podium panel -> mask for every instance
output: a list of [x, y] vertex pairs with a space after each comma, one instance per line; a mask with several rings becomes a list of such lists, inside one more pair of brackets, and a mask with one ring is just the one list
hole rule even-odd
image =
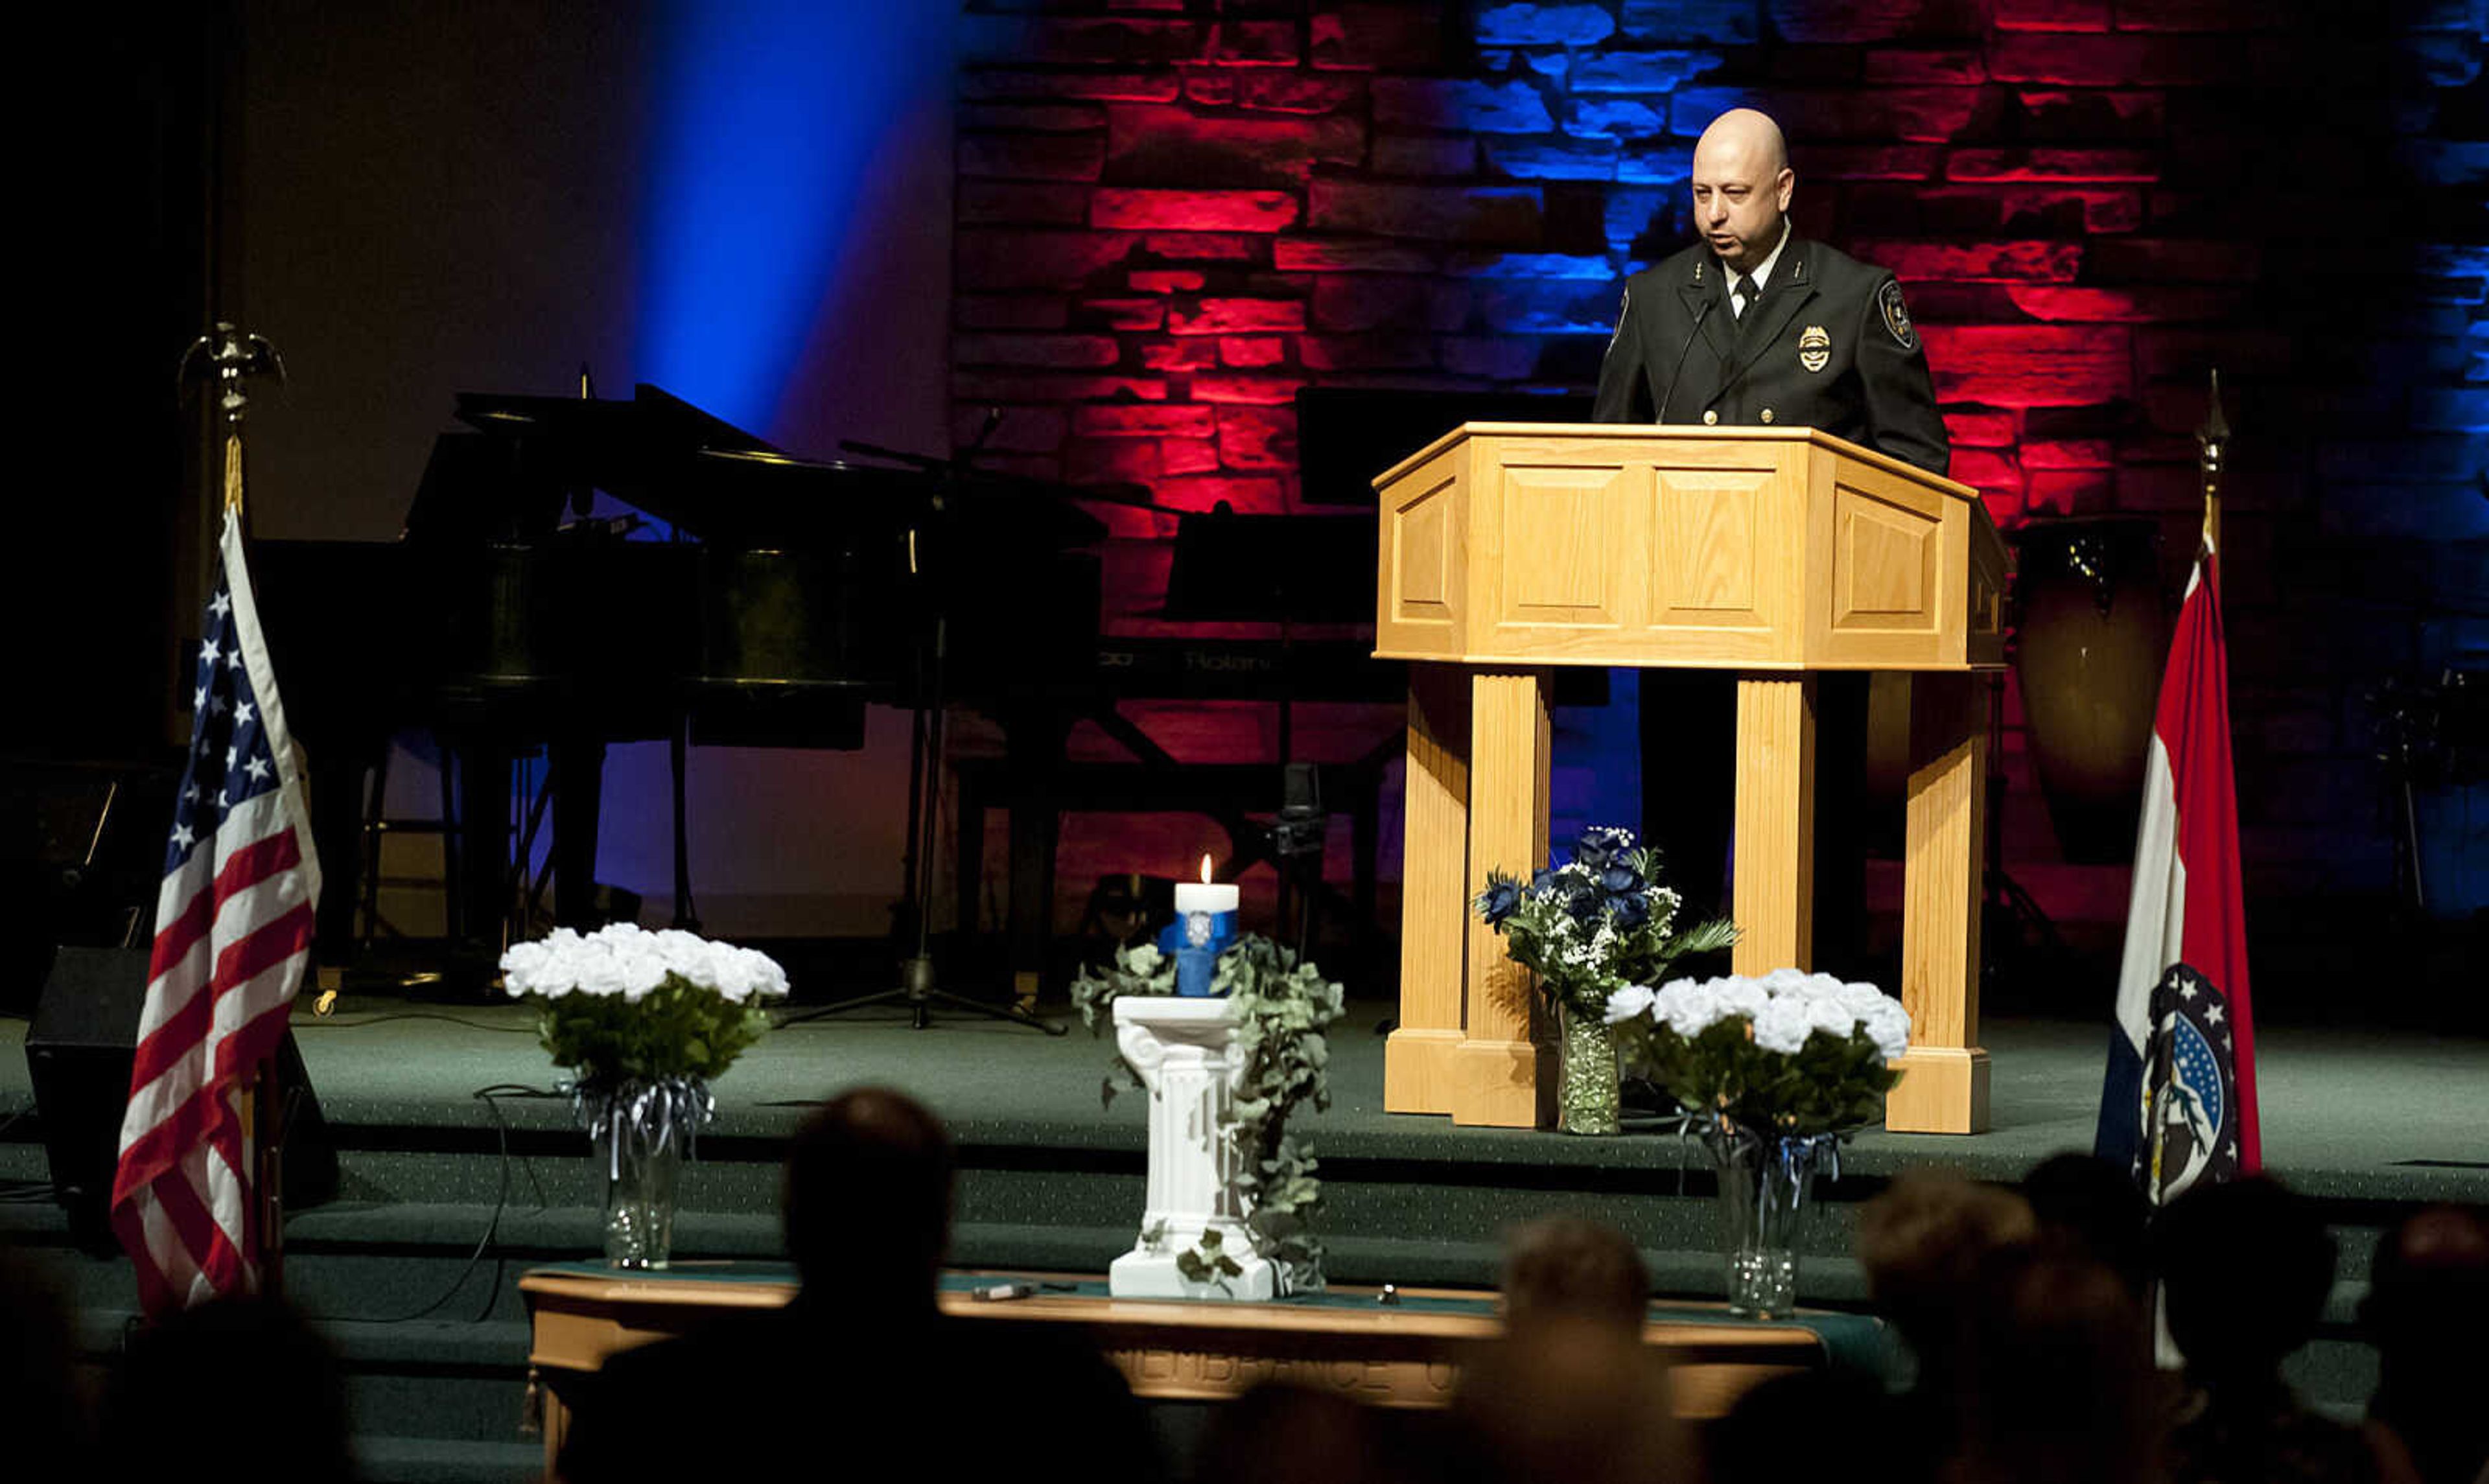
[[1888, 1128], [1969, 1132], [1986, 1127], [1987, 1055], [1977, 1047], [1978, 780], [1984, 763], [1985, 717], [1972, 677], [2003, 669], [2004, 547], [1974, 490], [1810, 429], [1473, 423], [1457, 428], [1380, 476], [1376, 657], [1412, 661], [1401, 1025], [1387, 1049], [1387, 1110], [1449, 1113], [1459, 1122], [1524, 1127], [1548, 1121], [1553, 1052], [1530, 983], [1467, 906], [1490, 868], [1527, 873], [1547, 853], [1548, 666], [1580, 665], [1729, 670], [1740, 673], [1736, 794], [1738, 973], [1811, 964], [1815, 671], [1896, 671], [1915, 677], [1903, 992], [1917, 1037], [1888, 1108]]

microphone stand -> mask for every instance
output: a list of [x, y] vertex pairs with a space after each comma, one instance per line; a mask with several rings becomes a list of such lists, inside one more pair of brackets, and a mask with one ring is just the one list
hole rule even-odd
[[[1022, 1025], [1060, 1038], [1068, 1028], [1040, 1018], [1016, 1005], [995, 1005], [940, 989], [930, 945], [930, 910], [940, 811], [947, 650], [947, 602], [940, 585], [938, 564], [948, 548], [936, 541], [930, 554], [918, 528], [907, 532], [909, 569], [930, 613], [930, 631], [919, 645], [916, 700], [912, 716], [908, 828], [901, 910], [902, 930], [912, 927], [913, 953], [901, 962], [900, 986], [849, 998], [782, 1020], [781, 1025], [814, 1021], [861, 1008], [895, 1003], [908, 1007], [914, 1030], [929, 1029], [935, 1007]], [[953, 501], [937, 494], [927, 529], [958, 519]], [[999, 423], [999, 413], [990, 414], [966, 454], [971, 459]], [[954, 474], [965, 460], [951, 465]]]

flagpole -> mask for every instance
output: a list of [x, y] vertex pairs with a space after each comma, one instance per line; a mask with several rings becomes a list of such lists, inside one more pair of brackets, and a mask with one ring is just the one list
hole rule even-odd
[[243, 471], [243, 432], [249, 402], [248, 378], [272, 375], [281, 386], [285, 374], [280, 355], [266, 337], [243, 331], [230, 322], [220, 321], [186, 348], [178, 372], [183, 383], [213, 379], [223, 422], [222, 502], [224, 510], [246, 523]]
[[[233, 1095], [251, 1192], [244, 1218], [248, 1228], [246, 1250], [253, 1261], [253, 1286], [263, 1297], [279, 1298], [283, 1291], [282, 1154], [286, 1132], [282, 1093], [273, 1055], [260, 1057]], [[250, 399], [248, 380], [272, 375], [281, 386], [285, 375], [280, 356], [266, 337], [242, 331], [232, 322], [218, 321], [184, 353], [178, 374], [183, 384], [213, 379], [216, 391], [216, 408], [222, 421], [221, 517], [233, 524], [239, 544], [247, 549], [248, 516], [244, 493], [244, 426]]]
[[2203, 547], [2219, 552], [2220, 499], [2219, 487], [2224, 450], [2230, 432], [2221, 409], [2217, 366], [2211, 371], [2210, 394], [2206, 418], [2194, 433], [2199, 445], [2199, 467], [2204, 490]]

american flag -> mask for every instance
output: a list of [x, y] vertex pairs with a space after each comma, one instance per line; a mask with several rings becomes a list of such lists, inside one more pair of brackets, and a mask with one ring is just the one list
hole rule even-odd
[[142, 1016], [112, 1198], [112, 1222], [135, 1268], [144, 1308], [157, 1315], [259, 1286], [262, 1246], [256, 1213], [253, 1144], [243, 1104], [253, 1071], [276, 1050], [305, 966], [320, 881], [302, 785], [257, 617], [236, 514], [228, 504], [215, 588], [204, 617], [195, 672], [194, 718], [188, 763], [167, 845]]

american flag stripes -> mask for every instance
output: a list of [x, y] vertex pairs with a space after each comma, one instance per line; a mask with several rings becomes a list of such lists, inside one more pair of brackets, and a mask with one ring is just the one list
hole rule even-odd
[[112, 1199], [112, 1224], [135, 1267], [143, 1304], [151, 1316], [259, 1286], [261, 1254], [252, 1146], [243, 1102], [252, 1073], [277, 1047], [305, 967], [320, 882], [302, 785], [255, 609], [234, 502], [229, 502], [223, 525], [217, 580], [201, 627], [188, 764], [167, 846], [143, 1012]]

